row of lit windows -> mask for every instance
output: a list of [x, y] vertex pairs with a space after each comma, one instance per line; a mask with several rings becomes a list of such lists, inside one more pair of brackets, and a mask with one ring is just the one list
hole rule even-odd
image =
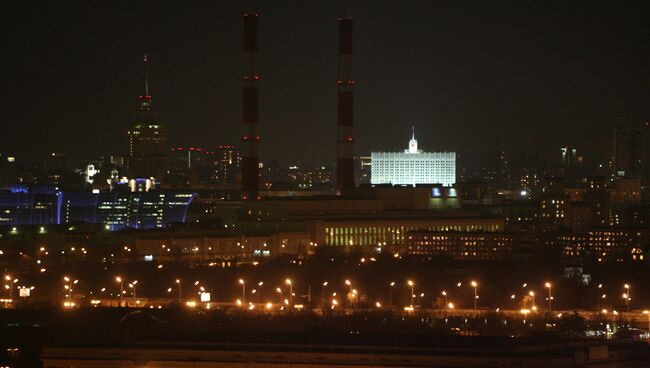
[[385, 242], [391, 244], [403, 244], [407, 238], [406, 234], [410, 231], [425, 229], [431, 231], [500, 231], [499, 225], [438, 225], [436, 226], [429, 226], [425, 228], [421, 227], [407, 226], [391, 227], [393, 226], [349, 227], [325, 227], [325, 244], [337, 246], [358, 245], [375, 245]]

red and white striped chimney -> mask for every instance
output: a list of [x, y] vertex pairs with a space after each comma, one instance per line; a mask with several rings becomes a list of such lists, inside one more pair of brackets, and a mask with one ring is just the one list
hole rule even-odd
[[259, 147], [260, 137], [258, 127], [258, 89], [257, 84], [259, 77], [257, 66], [258, 36], [258, 13], [243, 13], [244, 27], [244, 62], [243, 79], [244, 83], [243, 90], [243, 115], [242, 119], [244, 131], [242, 138], [242, 160], [241, 164], [242, 176], [241, 186], [242, 192], [242, 199], [247, 200], [258, 199], [259, 179]]
[[355, 83], [353, 75], [353, 19], [339, 19], [339, 56], [338, 91], [338, 125], [337, 158], [337, 189], [340, 194], [349, 193], [354, 187], [354, 161], [353, 100], [353, 91]]

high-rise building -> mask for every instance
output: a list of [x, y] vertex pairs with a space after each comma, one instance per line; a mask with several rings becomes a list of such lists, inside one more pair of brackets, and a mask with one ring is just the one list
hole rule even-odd
[[498, 151], [497, 158], [498, 162], [497, 163], [498, 167], [496, 181], [498, 185], [504, 188], [512, 188], [512, 172], [511, 161], [509, 153], [506, 150], [502, 149]]
[[325, 166], [309, 166], [290, 166], [288, 169], [287, 179], [288, 189], [293, 190], [331, 190], [334, 179], [334, 173], [331, 167]]
[[577, 161], [577, 150], [574, 148], [570, 146], [566, 146], [561, 148], [561, 162], [563, 167], [572, 167], [576, 165]]
[[573, 147], [569, 146], [561, 147], [561, 170], [566, 181], [569, 186], [575, 186], [577, 182], [578, 170], [578, 166], [582, 158], [577, 156], [577, 150]]
[[456, 182], [456, 156], [455, 152], [424, 152], [418, 149], [418, 144], [413, 131], [413, 135], [409, 143], [409, 148], [403, 152], [371, 152], [371, 184], [413, 185], [422, 184], [441, 184], [445, 186], [453, 186]]
[[165, 183], [172, 186], [185, 185], [184, 186], [210, 182], [211, 177], [211, 172], [212, 162], [214, 158], [214, 152], [197, 147], [172, 147], [168, 158], [167, 167], [167, 172], [165, 178]]
[[138, 107], [134, 124], [128, 132], [127, 173], [129, 177], [138, 177], [147, 178], [152, 177], [159, 179], [165, 175], [167, 162], [166, 157], [167, 152], [166, 145], [166, 128], [164, 124], [160, 124], [157, 119], [156, 112], [153, 108], [152, 101], [148, 86], [147, 65], [148, 60], [146, 54], [144, 58], [145, 72], [144, 94], [138, 97]]
[[234, 185], [241, 181], [241, 150], [233, 145], [220, 145], [215, 149], [214, 162], [213, 181], [219, 184]]
[[355, 159], [355, 181], [360, 184], [370, 184], [371, 172], [371, 156], [356, 156]]

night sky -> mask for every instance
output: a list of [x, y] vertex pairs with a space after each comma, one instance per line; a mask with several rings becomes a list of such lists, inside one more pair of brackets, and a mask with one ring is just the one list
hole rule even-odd
[[[523, 147], [551, 159], [563, 144], [573, 144], [589, 159], [607, 154], [617, 101], [622, 97], [632, 126], [650, 118], [650, 2], [616, 1], [601, 4], [570, 2], [486, 1], [291, 1], [269, 0], [252, 2], [260, 14], [260, 102], [263, 161], [278, 159], [290, 163], [333, 163], [335, 158], [337, 49], [337, 17], [350, 12], [355, 20], [356, 122], [356, 154], [366, 154], [373, 150], [405, 150], [413, 123], [422, 148], [429, 150], [455, 150], [461, 152], [486, 152], [497, 143], [516, 151]], [[0, 152], [15, 154], [20, 158], [35, 159], [50, 151], [67, 152], [78, 158], [93, 158], [107, 154], [123, 154], [126, 148], [126, 130], [133, 120], [137, 95], [143, 91], [142, 53], [150, 56], [150, 90], [161, 121], [168, 124], [170, 145], [213, 147], [219, 144], [238, 144], [241, 130], [242, 12], [248, 1], [214, 1], [123, 1], [3, 1], [0, 7], [1, 46]]]

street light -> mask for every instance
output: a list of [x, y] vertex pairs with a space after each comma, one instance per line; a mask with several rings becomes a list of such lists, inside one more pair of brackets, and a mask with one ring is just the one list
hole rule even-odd
[[326, 287], [328, 286], [328, 282], [326, 281], [322, 283], [322, 298], [321, 296], [322, 304], [323, 308], [324, 308], [326, 303], [325, 302], [325, 295]]
[[352, 291], [352, 285], [350, 280], [348, 279], [345, 280], [345, 286], [346, 284], [349, 288], [349, 293], [353, 292]]
[[624, 283], [624, 287], [626, 291], [624, 295], [626, 306], [627, 311], [629, 312], [630, 308], [631, 298], [631, 289], [630, 285], [626, 283], [625, 285]]
[[276, 292], [278, 292], [280, 296], [280, 300], [279, 303], [282, 304], [283, 297], [283, 293], [281, 288], [279, 287], [277, 287], [276, 290]]
[[443, 290], [441, 294], [444, 296], [444, 305], [448, 305], [448, 299], [447, 292]]
[[292, 280], [288, 278], [285, 281], [285, 283], [289, 285], [290, 291], [290, 297], [289, 295], [290, 304], [294, 305], [293, 304], [293, 287]]
[[531, 296], [532, 300], [531, 298], [532, 302], [531, 305], [531, 309], [534, 309], [536, 307], [535, 302], [535, 295], [534, 291], [530, 290], [532, 291], [529, 291], [529, 296]]
[[12, 283], [14, 284], [18, 282], [19, 281], [17, 278], [12, 281], [12, 277], [10, 275], [6, 275], [5, 278], [6, 282], [7, 280], [9, 285], [5, 285], [5, 289], [8, 286], [9, 294], [9, 299], [12, 300], [13, 298], [13, 291], [14, 285], [12, 285]]
[[392, 289], [396, 283], [393, 281], [389, 283], [389, 307], [393, 308], [392, 307]]
[[244, 305], [246, 302], [245, 282], [244, 280], [240, 278], [238, 281], [242, 286], [242, 301]]
[[548, 288], [548, 305], [549, 311], [552, 311], [552, 302], [553, 298], [552, 293], [552, 285], [550, 282], [546, 282], [545, 285], [546, 288]]
[[475, 281], [471, 281], [471, 285], [474, 289], [474, 310], [478, 309], [477, 308], [478, 295], [477, 292], [478, 283]]
[[123, 279], [119, 276], [117, 276], [115, 280], [116, 280], [116, 282], [120, 283], [120, 302], [124, 301], [123, 300], [123, 291], [124, 293], [123, 286]]
[[137, 299], [136, 288], [136, 286], [138, 282], [139, 281], [135, 280], [133, 282], [129, 284], [129, 287], [133, 289], [133, 298], [136, 299]]
[[180, 279], [176, 279], [175, 281], [178, 286], [178, 303], [181, 304], [182, 302], [182, 286], [181, 281]]
[[414, 282], [412, 280], [408, 280], [407, 283], [411, 288], [411, 307], [413, 307], [414, 303], [414, 296], [415, 298], [414, 291]]

